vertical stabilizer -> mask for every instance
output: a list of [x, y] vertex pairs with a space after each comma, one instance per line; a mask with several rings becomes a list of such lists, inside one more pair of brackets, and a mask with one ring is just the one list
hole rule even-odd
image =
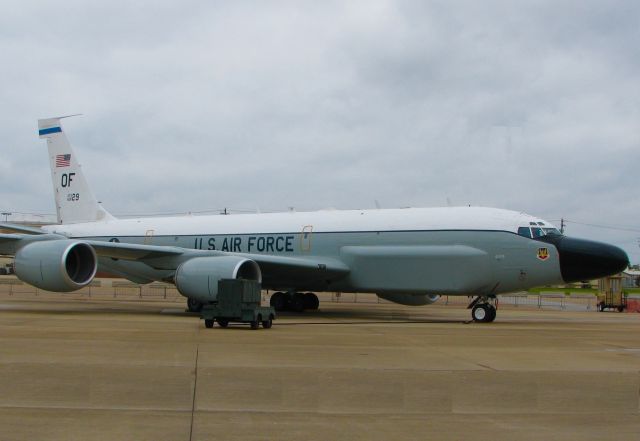
[[98, 221], [112, 219], [114, 218], [105, 210], [98, 203], [90, 189], [83, 173], [77, 157], [70, 144], [62, 128], [60, 120], [66, 117], [56, 117], [38, 120], [39, 137], [47, 140], [58, 222], [63, 224]]

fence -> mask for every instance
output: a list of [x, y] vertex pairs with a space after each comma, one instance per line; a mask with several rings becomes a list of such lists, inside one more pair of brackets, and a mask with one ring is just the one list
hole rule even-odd
[[[90, 284], [80, 290], [69, 293], [54, 293], [45, 291], [25, 283], [12, 276], [0, 276], [0, 296], [5, 295], [12, 297], [62, 297], [70, 299], [114, 299], [136, 301], [159, 301], [185, 303], [185, 298], [179, 294], [174, 285], [163, 283], [154, 283], [146, 285], [139, 285], [127, 281], [106, 279], [95, 280]], [[549, 291], [538, 294], [530, 294], [525, 292], [498, 296], [500, 306], [576, 311], [597, 311], [597, 298], [595, 294], [572, 293], [568, 295], [558, 292]], [[391, 304], [388, 300], [381, 299], [374, 294], [332, 292], [334, 293], [318, 293], [320, 303]], [[465, 296], [443, 296], [434, 304], [444, 306], [466, 307], [473, 298]], [[272, 292], [263, 290], [263, 300], [267, 302]], [[638, 302], [637, 296], [630, 295], [629, 299]]]
[[13, 277], [0, 277], [0, 295], [7, 295], [11, 297], [62, 297], [70, 299], [110, 299], [148, 301], [185, 301], [184, 297], [180, 295], [174, 285], [162, 283], [154, 283], [146, 285], [139, 285], [127, 281], [115, 280], [95, 280], [80, 290], [68, 293], [58, 293], [46, 291], [25, 283]]

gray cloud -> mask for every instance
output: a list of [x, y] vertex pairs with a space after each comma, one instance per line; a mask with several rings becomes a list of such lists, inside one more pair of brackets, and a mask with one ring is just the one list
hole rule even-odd
[[[457, 204], [489, 205], [527, 211], [554, 220], [563, 217], [585, 223], [636, 226], [640, 210], [633, 198], [640, 155], [639, 5], [632, 1], [495, 1], [241, 2], [111, 2], [100, 5], [77, 1], [56, 4], [40, 1], [9, 2], [0, 18], [2, 124], [2, 207], [16, 211], [53, 211], [45, 148], [34, 132], [37, 117], [82, 112], [86, 116], [65, 121], [65, 128], [76, 147], [99, 199], [114, 213], [151, 213], [228, 207], [267, 210], [372, 207], [376, 199], [385, 207]], [[623, 245], [635, 262], [640, 261], [639, 232], [589, 228], [570, 223], [570, 231]]]

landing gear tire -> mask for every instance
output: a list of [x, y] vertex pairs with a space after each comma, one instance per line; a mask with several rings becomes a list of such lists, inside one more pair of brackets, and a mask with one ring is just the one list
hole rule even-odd
[[270, 306], [274, 308], [276, 311], [280, 312], [285, 310], [287, 306], [287, 296], [285, 293], [281, 292], [276, 292], [271, 296], [270, 301]]
[[205, 319], [204, 323], [206, 328], [213, 328], [214, 324], [214, 320], [212, 319]]
[[224, 319], [217, 319], [217, 321], [220, 327], [225, 328], [227, 327], [229, 323], [228, 320]]
[[317, 296], [313, 293], [305, 293], [304, 296], [304, 309], [315, 310], [319, 309], [319, 300]]
[[190, 312], [201, 312], [203, 308], [203, 303], [197, 300], [192, 298], [188, 298], [187, 301], [187, 307]]
[[305, 295], [301, 293], [296, 293], [291, 297], [290, 306], [290, 310], [294, 312], [298, 312], [299, 313], [304, 311], [305, 307]]
[[496, 308], [492, 305], [487, 303], [489, 314], [487, 322], [492, 322], [495, 320], [496, 316]]
[[473, 321], [483, 323], [493, 322], [496, 316], [496, 312], [495, 308], [491, 305], [487, 303], [481, 303], [483, 304], [478, 304], [473, 307], [472, 311], [472, 315]]

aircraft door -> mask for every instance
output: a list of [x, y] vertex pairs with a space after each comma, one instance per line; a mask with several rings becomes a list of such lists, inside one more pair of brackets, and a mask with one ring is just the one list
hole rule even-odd
[[149, 245], [153, 242], [152, 241], [154, 234], [154, 230], [152, 229], [148, 230], [147, 230], [145, 234], [144, 243], [145, 245]]
[[311, 251], [311, 239], [313, 228], [311, 225], [306, 225], [308, 226], [304, 226], [302, 231], [301, 238], [300, 248], [302, 252], [307, 252]]

